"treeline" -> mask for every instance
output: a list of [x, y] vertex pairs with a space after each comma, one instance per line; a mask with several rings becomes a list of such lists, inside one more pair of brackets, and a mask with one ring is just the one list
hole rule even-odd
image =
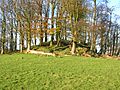
[[51, 47], [56, 46], [61, 46], [63, 42], [68, 42], [69, 40], [71, 47], [71, 54], [76, 54], [76, 48], [80, 45], [83, 47], [89, 47], [89, 50], [91, 54], [95, 54], [100, 53], [98, 54], [116, 55], [120, 55], [120, 26], [117, 22], [117, 21], [119, 17], [114, 15], [113, 13], [114, 9], [107, 6], [109, 4], [107, 0], [101, 0], [98, 4], [97, 0], [2, 0], [0, 3], [0, 48], [1, 54], [3, 54], [7, 51], [13, 52], [19, 49], [21, 53], [25, 47], [28, 52], [30, 50], [32, 46], [36, 46], [37, 45], [41, 46], [45, 46], [47, 45]]

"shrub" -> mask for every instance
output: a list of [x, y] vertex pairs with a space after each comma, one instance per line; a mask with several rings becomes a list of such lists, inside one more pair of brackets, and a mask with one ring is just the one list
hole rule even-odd
[[81, 55], [85, 53], [86, 53], [87, 49], [88, 48], [84, 48], [78, 47], [76, 50], [77, 55]]

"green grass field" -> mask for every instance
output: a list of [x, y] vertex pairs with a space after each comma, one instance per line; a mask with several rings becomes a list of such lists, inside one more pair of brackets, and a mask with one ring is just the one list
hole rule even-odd
[[100, 59], [94, 58], [74, 57], [76, 56], [65, 57], [59, 58], [61, 57], [48, 57], [35, 55], [27, 54], [14, 54], [12, 55], [1, 55], [0, 58], [0, 90], [120, 90], [120, 61], [118, 60]]

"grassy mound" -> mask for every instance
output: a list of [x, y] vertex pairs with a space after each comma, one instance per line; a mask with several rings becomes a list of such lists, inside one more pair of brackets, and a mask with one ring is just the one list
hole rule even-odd
[[0, 58], [0, 90], [119, 90], [120, 88], [120, 61], [116, 60], [91, 58], [75, 57], [77, 56], [71, 57], [73, 56], [60, 58], [58, 57], [48, 57], [36, 55], [26, 54], [14, 54], [12, 55], [1, 55]]

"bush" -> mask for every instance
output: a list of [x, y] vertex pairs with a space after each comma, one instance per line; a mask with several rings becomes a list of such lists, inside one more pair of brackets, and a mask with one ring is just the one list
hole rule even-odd
[[50, 51], [49, 47], [45, 46], [47, 47], [40, 47], [36, 50], [46, 52], [50, 52]]
[[64, 52], [63, 50], [64, 54], [70, 55], [71, 54], [70, 51], [71, 51], [70, 48], [65, 49]]
[[40, 46], [32, 46], [31, 49], [34, 50], [38, 50]]
[[64, 49], [66, 50], [59, 51], [55, 51], [55, 53], [61, 55], [61, 56], [66, 55], [70, 55], [71, 53], [70, 54], [70, 49], [68, 48]]
[[86, 53], [87, 49], [88, 48], [84, 48], [78, 47], [76, 50], [77, 55], [81, 55], [85, 53]]

